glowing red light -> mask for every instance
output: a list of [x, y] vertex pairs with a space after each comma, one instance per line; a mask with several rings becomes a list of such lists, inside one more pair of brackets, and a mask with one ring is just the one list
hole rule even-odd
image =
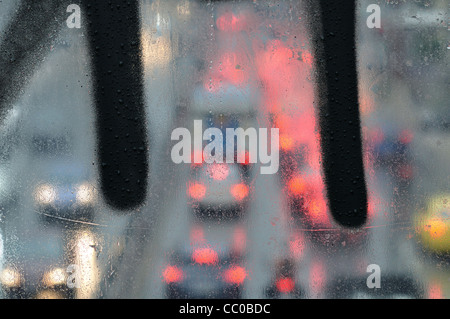
[[284, 293], [289, 293], [293, 291], [295, 287], [295, 283], [293, 279], [291, 278], [279, 278], [276, 282], [276, 287], [279, 292]]
[[189, 194], [193, 199], [200, 200], [205, 196], [206, 192], [206, 188], [203, 184], [199, 183], [192, 183], [191, 185], [190, 183], [188, 190]]
[[238, 266], [232, 266], [232, 267], [224, 271], [223, 275], [223, 279], [227, 282], [231, 284], [234, 284], [239, 285], [243, 283], [247, 276], [247, 273], [244, 267]]
[[[204, 164], [204, 158], [203, 151], [201, 150], [194, 150], [194, 151], [191, 156], [191, 165], [196, 166], [202, 165], [203, 162]], [[200, 163], [196, 163], [195, 160], [196, 158], [200, 158], [201, 160], [201, 162]]]
[[437, 284], [438, 283], [434, 283], [430, 285], [428, 289], [428, 299], [443, 299], [443, 295], [441, 285]]
[[234, 32], [242, 30], [245, 25], [245, 22], [243, 18], [237, 16], [231, 12], [227, 12], [223, 14], [222, 14], [216, 21], [217, 28], [222, 31], [230, 31]]
[[302, 57], [302, 61], [306, 63], [311, 66], [312, 66], [313, 62], [313, 58], [312, 54], [308, 51], [303, 51], [301, 55]]
[[226, 52], [221, 55], [219, 62], [222, 64], [219, 70], [219, 73], [223, 79], [232, 84], [237, 85], [243, 84], [248, 78], [247, 72], [244, 72], [246, 61], [242, 56], [238, 56], [235, 52]]
[[311, 200], [308, 206], [308, 210], [309, 216], [312, 221], [316, 223], [324, 224], [328, 224], [329, 219], [328, 219], [326, 202], [324, 198], [317, 198], [312, 200]]
[[294, 147], [295, 143], [295, 140], [291, 137], [286, 134], [281, 134], [279, 138], [279, 144], [282, 150], [290, 150]]
[[217, 264], [218, 260], [218, 256], [217, 252], [210, 248], [202, 248], [200, 249], [196, 249], [193, 253], [192, 257], [194, 262], [200, 264], [209, 264], [207, 265]]
[[250, 153], [247, 151], [246, 151], [244, 156], [245, 160], [243, 164], [246, 165], [250, 164]]
[[240, 183], [232, 186], [230, 191], [233, 196], [236, 200], [241, 201], [247, 197], [249, 193], [249, 188], [246, 184], [242, 183]]
[[306, 183], [302, 177], [298, 176], [296, 176], [289, 181], [288, 186], [290, 192], [294, 195], [295, 195], [299, 196], [304, 194], [306, 190]]
[[174, 266], [168, 265], [163, 272], [163, 276], [164, 280], [166, 283], [170, 283], [179, 282], [183, 280], [183, 274], [182, 270], [175, 266]]

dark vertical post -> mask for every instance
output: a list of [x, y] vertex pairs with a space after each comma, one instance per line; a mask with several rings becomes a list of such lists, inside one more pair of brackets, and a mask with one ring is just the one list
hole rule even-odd
[[356, 6], [354, 0], [339, 1], [335, 0], [328, 1], [320, 0], [318, 8], [320, 12], [322, 29], [322, 35], [315, 39], [321, 48], [317, 53], [318, 60], [320, 107], [319, 113], [321, 133], [321, 144], [323, 155], [323, 165], [330, 210], [335, 221], [344, 226], [357, 227], [365, 223], [367, 216], [367, 194], [364, 174], [360, 120], [358, 97], [358, 84], [355, 42], [356, 22], [355, 12]]
[[131, 209], [143, 203], [146, 193], [148, 168], [147, 139], [145, 120], [142, 58], [141, 50], [139, 2], [118, 0], [91, 1], [85, 0], [83, 4], [83, 15], [87, 20], [87, 29], [93, 75], [98, 145], [98, 155], [102, 193], [107, 203], [116, 208], [123, 210]]

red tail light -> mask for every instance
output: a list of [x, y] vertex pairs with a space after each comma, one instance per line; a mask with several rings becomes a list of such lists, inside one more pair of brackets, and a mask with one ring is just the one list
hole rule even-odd
[[163, 278], [166, 283], [174, 283], [179, 282], [183, 280], [183, 271], [180, 269], [178, 267], [169, 265], [170, 266], [167, 266], [163, 272]]
[[189, 185], [188, 190], [190, 197], [194, 198], [192, 199], [200, 200], [204, 197], [206, 192], [206, 188], [203, 184], [199, 183], [193, 183]]
[[276, 282], [276, 287], [279, 292], [284, 293], [289, 293], [293, 291], [295, 287], [295, 283], [293, 279], [291, 278], [279, 278]]
[[244, 159], [243, 163], [240, 156], [237, 156], [236, 161], [237, 162], [243, 165], [249, 165], [250, 163], [250, 155], [248, 151], [245, 151], [244, 155]]
[[192, 258], [195, 263], [202, 264], [206, 264], [210, 265], [219, 263], [218, 262], [218, 256], [217, 252], [210, 248], [202, 248], [200, 249], [196, 249], [193, 253]]
[[304, 194], [306, 190], [306, 184], [305, 180], [301, 177], [300, 176], [296, 176], [289, 181], [288, 186], [289, 191], [294, 195], [299, 196]]
[[328, 224], [329, 221], [327, 213], [327, 207], [326, 202], [324, 198], [317, 198], [312, 200], [311, 200], [308, 206], [308, 209], [309, 217], [313, 222], [323, 224]]
[[368, 203], [368, 223], [374, 219], [377, 212], [377, 203], [381, 203], [381, 199], [380, 199], [377, 197], [372, 197], [375, 195], [371, 195], [369, 198]]
[[250, 164], [250, 154], [247, 150], [245, 153], [244, 159], [245, 157], [245, 160], [243, 164], [246, 165]]
[[233, 284], [239, 285], [243, 283], [247, 276], [247, 273], [244, 267], [238, 266], [232, 266], [232, 267], [224, 271], [223, 276], [224, 281], [228, 283]]
[[230, 191], [233, 196], [237, 201], [241, 201], [247, 197], [249, 193], [249, 188], [246, 184], [242, 183], [240, 183], [232, 186]]
[[293, 149], [295, 143], [294, 139], [286, 134], [282, 134], [279, 138], [279, 144], [281, 149], [287, 151]]
[[442, 291], [441, 285], [437, 283], [432, 283], [428, 288], [428, 299], [444, 299]]
[[314, 65], [313, 64], [313, 55], [308, 51], [303, 51], [301, 55], [302, 61], [310, 66]]

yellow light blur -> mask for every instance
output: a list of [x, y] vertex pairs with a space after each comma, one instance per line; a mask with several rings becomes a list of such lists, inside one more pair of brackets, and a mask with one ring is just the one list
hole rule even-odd
[[20, 273], [16, 270], [12, 268], [8, 267], [3, 270], [0, 275], [0, 281], [4, 286], [9, 288], [20, 287], [21, 283], [21, 277]]
[[280, 147], [284, 150], [290, 150], [294, 147], [295, 143], [294, 139], [286, 134], [281, 134], [279, 138]]
[[35, 200], [40, 204], [50, 204], [54, 202], [56, 198], [56, 191], [54, 187], [48, 184], [44, 184], [39, 186], [38, 186], [35, 191]]
[[76, 193], [76, 198], [77, 202], [84, 205], [92, 203], [94, 201], [96, 192], [95, 193], [95, 189], [92, 184], [87, 183], [85, 183], [78, 186]]
[[78, 299], [94, 298], [98, 288], [99, 278], [99, 270], [97, 260], [97, 254], [95, 249], [97, 242], [93, 233], [89, 231], [82, 231], [76, 235], [75, 252], [75, 263], [78, 267], [77, 273], [78, 271], [79, 288], [76, 292]]
[[66, 283], [66, 272], [61, 268], [55, 268], [50, 271], [44, 274], [43, 281], [44, 285], [51, 287], [52, 286], [62, 285]]
[[442, 237], [446, 232], [447, 225], [443, 221], [435, 219], [431, 219], [433, 220], [428, 220], [428, 222], [424, 225], [425, 231], [429, 232], [431, 237], [435, 239], [438, 238]]
[[172, 55], [170, 42], [168, 38], [162, 36], [158, 37], [147, 30], [142, 31], [142, 48], [144, 65], [146, 70], [151, 70], [157, 68], [163, 68], [167, 66], [172, 59]]

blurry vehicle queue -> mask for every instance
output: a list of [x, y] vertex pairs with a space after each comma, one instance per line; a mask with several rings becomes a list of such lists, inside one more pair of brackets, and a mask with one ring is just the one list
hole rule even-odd
[[[195, 111], [202, 103], [206, 122], [210, 121], [223, 130], [227, 127], [249, 127], [248, 123], [256, 123], [261, 127], [274, 127], [279, 129], [280, 165], [278, 175], [283, 192], [289, 201], [291, 218], [299, 231], [306, 230], [309, 240], [328, 249], [341, 242], [350, 247], [366, 245], [369, 238], [367, 231], [382, 212], [376, 210], [376, 206], [381, 200], [378, 194], [371, 193], [369, 199], [369, 219], [364, 229], [358, 231], [342, 229], [334, 223], [329, 214], [321, 165], [320, 139], [315, 98], [314, 58], [311, 45], [307, 36], [309, 31], [302, 23], [286, 26], [286, 22], [281, 19], [264, 19], [249, 6], [237, 7], [226, 3], [216, 7], [212, 58], [208, 55], [209, 67], [202, 79], [204, 101], [193, 98], [190, 107]], [[445, 255], [450, 252], [449, 230], [445, 216], [448, 212], [447, 195], [435, 196], [426, 205], [426, 213], [413, 211], [407, 202], [414, 194], [410, 191], [417, 171], [411, 149], [415, 136], [414, 122], [409, 126], [380, 114], [387, 108], [396, 109], [396, 104], [378, 97], [362, 85], [360, 94], [365, 150], [364, 156], [366, 171], [373, 174], [373, 170], [385, 171], [391, 178], [392, 193], [398, 195], [392, 199], [398, 210], [392, 217], [392, 221], [416, 229], [415, 240], [422, 242], [423, 249]], [[240, 180], [234, 176], [238, 171], [233, 164], [204, 164], [204, 183], [200, 183], [198, 178], [188, 184], [188, 194], [196, 202], [194, 211], [205, 211], [208, 216], [217, 216], [218, 211], [235, 217], [235, 210], [230, 214], [230, 200], [245, 213], [246, 206], [252, 197], [254, 172], [249, 162], [240, 166], [248, 169], [246, 176]], [[297, 298], [305, 295], [295, 279], [296, 264], [290, 257], [278, 261], [272, 286], [267, 288], [266, 296], [273, 298], [288, 294]], [[378, 297], [406, 296], [416, 298], [423, 296], [422, 291], [407, 277], [394, 277], [384, 279], [390, 290], [380, 293]], [[407, 73], [398, 73], [398, 60], [389, 58], [374, 68], [371, 61], [361, 67], [369, 70], [360, 72], [361, 82], [367, 81], [365, 77], [377, 67], [406, 86], [410, 86], [412, 82]], [[334, 283], [330, 283], [329, 297], [366, 297], [373, 292], [351, 292], [352, 283], [348, 283], [348, 287], [335, 286], [344, 291], [341, 295], [332, 289]], [[252, 95], [244, 102], [223, 95], [223, 91], [231, 87], [237, 92], [251, 89]], [[374, 49], [388, 30], [374, 30]], [[211, 197], [211, 192], [219, 183], [214, 204], [204, 198]], [[397, 55], [407, 54], [390, 42], [388, 49], [398, 50]], [[251, 151], [247, 148], [245, 152], [247, 159]], [[393, 31], [391, 36], [395, 38], [399, 35]], [[364, 281], [363, 277], [354, 282]], [[235, 105], [245, 105], [239, 109]], [[252, 112], [253, 106], [258, 112]], [[225, 195], [229, 191], [233, 196]]]
[[[214, 41], [197, 57], [207, 65], [199, 82], [188, 92], [187, 125], [202, 119], [204, 126], [221, 128], [226, 143], [225, 128], [273, 127], [279, 129], [280, 163], [277, 178], [289, 204], [290, 219], [298, 230], [306, 230], [310, 240], [320, 246], [329, 247], [342, 242], [348, 245], [363, 245], [368, 238], [363, 231], [348, 231], [337, 226], [329, 215], [321, 164], [320, 134], [318, 125], [313, 50], [309, 37], [310, 31], [301, 15], [287, 23], [286, 8], [289, 4], [284, 2], [273, 8], [274, 15], [259, 12], [251, 5], [237, 6], [227, 2], [214, 5]], [[232, 234], [229, 239], [215, 244], [202, 241], [190, 247], [176, 247], [162, 274], [167, 298], [242, 298], [242, 284], [248, 276], [244, 263], [245, 252], [231, 248]], [[252, 150], [246, 143], [243, 163], [191, 163], [189, 169], [189, 179], [186, 183], [187, 202], [200, 225], [216, 220], [224, 220], [239, 227], [239, 220], [244, 218], [251, 201], [255, 177], [258, 172], [249, 160]], [[58, 216], [61, 223], [70, 218], [89, 223], [94, 220], [96, 194], [92, 174], [75, 163], [62, 163], [57, 159], [48, 171], [42, 170], [43, 180], [58, 180], [54, 185], [50, 182], [35, 186], [34, 198], [40, 218], [55, 223], [54, 216]], [[394, 187], [406, 193], [416, 173], [410, 149], [414, 136], [414, 130], [390, 122], [377, 115], [380, 119], [364, 130], [366, 172], [371, 172], [374, 168], [387, 170], [394, 181]], [[425, 249], [440, 254], [448, 255], [450, 248], [448, 217], [449, 211], [449, 195], [435, 195], [424, 206], [423, 212], [402, 214], [397, 221], [414, 222], [418, 239]], [[266, 289], [266, 297], [274, 298], [289, 294], [295, 298], [305, 296], [302, 286], [295, 280], [297, 268], [296, 261], [291, 256], [277, 260], [272, 281]], [[33, 295], [37, 285], [25, 286], [21, 281], [22, 275], [13, 267], [4, 267], [1, 276], [3, 287], [9, 289], [6, 297], [28, 297]], [[49, 287], [65, 286], [67, 274], [64, 270], [68, 263], [67, 257], [57, 261], [59, 266], [44, 273], [34, 274], [34, 282], [47, 281]], [[56, 152], [62, 154], [68, 150], [52, 149], [63, 144], [65, 136], [54, 137], [41, 135], [32, 136], [36, 154]], [[362, 90], [360, 98], [363, 120], [377, 113], [373, 97]], [[95, 249], [94, 240], [81, 229], [77, 245], [83, 246], [81, 256], [89, 249], [88, 260], [93, 264]], [[370, 194], [368, 228], [374, 220], [376, 194]], [[61, 245], [47, 246], [56, 261], [62, 254]], [[337, 297], [354, 297], [358, 294], [350, 288]], [[24, 259], [20, 262], [25, 265], [30, 261], [27, 253], [14, 253]], [[63, 297], [73, 297], [72, 292], [63, 287]], [[52, 230], [54, 238], [63, 237], [62, 232]], [[239, 146], [235, 144], [235, 157], [241, 156]], [[91, 274], [93, 284], [102, 275]], [[412, 297], [421, 296], [415, 290], [411, 289]], [[0, 198], [15, 199], [11, 194]], [[41, 246], [34, 251], [45, 251]], [[330, 296], [337, 292], [331, 288]], [[57, 264], [53, 259], [47, 264]], [[29, 241], [35, 241], [36, 233]]]
[[[284, 25], [285, 21], [274, 19], [269, 22], [256, 13], [250, 6], [236, 7], [226, 3], [217, 7], [215, 14], [215, 37], [213, 57], [210, 62], [211, 67], [203, 75], [203, 89], [209, 94], [203, 94], [200, 102], [197, 96], [192, 99], [190, 107], [194, 118], [210, 121], [221, 126], [224, 132], [227, 127], [274, 127], [279, 129], [280, 163], [279, 177], [287, 195], [291, 199], [293, 216], [314, 227], [332, 227], [333, 222], [328, 215], [323, 178], [321, 172], [319, 133], [316, 104], [314, 102], [314, 81], [312, 48], [307, 37], [308, 32], [300, 17], [298, 22], [288, 27]], [[199, 104], [203, 104], [203, 118], [195, 110], [199, 109]], [[250, 92], [239, 100], [239, 95], [234, 92]], [[245, 157], [252, 156], [247, 143]], [[223, 90], [231, 91], [227, 95], [223, 94]], [[397, 150], [390, 150], [394, 157]], [[296, 32], [289, 33], [294, 27]]]

